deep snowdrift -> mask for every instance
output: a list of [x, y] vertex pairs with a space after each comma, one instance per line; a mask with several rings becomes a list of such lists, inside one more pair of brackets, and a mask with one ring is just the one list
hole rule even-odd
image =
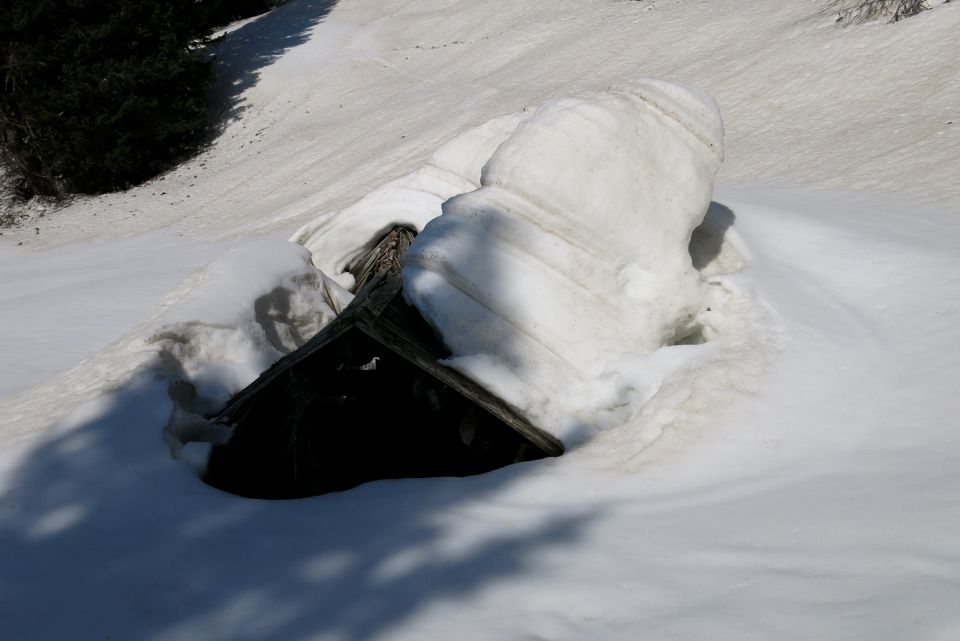
[[542, 106], [501, 145], [482, 169], [481, 188], [445, 202], [442, 216], [428, 224], [406, 255], [404, 275], [407, 295], [430, 322], [453, 352], [451, 364], [515, 401], [538, 424], [555, 432], [559, 421], [575, 414], [592, 423], [591, 400], [579, 396], [583, 386], [601, 376], [612, 362], [670, 345], [691, 332], [697, 315], [704, 309], [704, 283], [692, 265], [689, 246], [694, 228], [701, 223], [710, 201], [714, 176], [722, 158], [722, 125], [717, 107], [707, 95], [677, 84], [645, 79], [588, 98], [559, 100]]
[[[697, 343], [715, 331], [731, 296], [721, 297], [692, 263], [691, 237], [708, 209], [714, 176], [722, 158], [722, 121], [714, 101], [700, 91], [662, 80], [643, 80], [616, 86], [608, 92], [550, 102], [536, 110], [501, 117], [459, 135], [435, 153], [425, 167], [379, 188], [353, 205], [303, 227], [292, 238], [312, 250], [314, 263], [346, 287], [353, 283], [346, 267], [395, 223], [424, 230], [406, 256], [404, 276], [408, 298], [424, 315], [454, 354], [447, 362], [514, 404], [536, 424], [572, 444], [603, 423], [621, 422], [637, 414], [671, 373], [711, 354], [714, 347], [682, 347], [643, 357], [675, 343]], [[697, 267], [713, 262], [715, 253]]]
[[521, 113], [496, 118], [459, 134], [436, 151], [424, 167], [375, 189], [354, 204], [339, 211], [328, 212], [300, 228], [290, 239], [312, 251], [314, 264], [323, 271], [340, 280], [349, 288], [353, 279], [346, 271], [351, 262], [366, 251], [394, 224], [406, 225], [421, 231], [426, 223], [440, 215], [443, 202], [455, 195], [474, 190], [480, 185], [482, 168], [497, 148], [529, 114]]

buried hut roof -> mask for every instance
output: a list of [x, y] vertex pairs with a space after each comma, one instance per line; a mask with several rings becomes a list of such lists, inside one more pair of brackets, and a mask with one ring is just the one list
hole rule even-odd
[[400, 272], [395, 269], [376, 275], [338, 317], [303, 346], [281, 359], [246, 388], [236, 394], [212, 421], [232, 426], [230, 442], [214, 448], [208, 465], [207, 482], [235, 494], [265, 498], [290, 498], [346, 489], [369, 480], [389, 478], [468, 475], [489, 471], [512, 463], [562, 454], [562, 442], [528, 422], [509, 404], [440, 362], [449, 354], [416, 310], [404, 302]]

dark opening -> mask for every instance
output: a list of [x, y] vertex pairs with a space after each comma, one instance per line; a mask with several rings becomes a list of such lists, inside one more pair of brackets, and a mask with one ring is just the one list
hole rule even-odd
[[400, 261], [417, 232], [401, 225], [386, 231], [352, 267], [360, 290], [352, 303], [328, 326], [299, 349], [285, 357], [232, 399], [215, 421], [234, 426], [230, 442], [213, 448], [204, 481], [213, 486], [238, 495], [259, 498], [296, 498], [347, 489], [371, 480], [408, 477], [465, 476], [487, 472], [511, 464], [563, 453], [562, 443], [525, 421], [513, 408], [461, 375], [439, 364], [449, 353], [417, 311], [403, 301]]
[[517, 462], [543, 458], [545, 453], [496, 417], [355, 328], [325, 350], [322, 356], [298, 363], [260, 394], [235, 428], [231, 441], [212, 450], [205, 481], [216, 488], [247, 497], [277, 499], [303, 497], [347, 489], [370, 480], [407, 477], [464, 476], [486, 472]]

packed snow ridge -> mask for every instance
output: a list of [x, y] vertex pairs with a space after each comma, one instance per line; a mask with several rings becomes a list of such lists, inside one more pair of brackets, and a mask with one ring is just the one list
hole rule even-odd
[[722, 160], [723, 125], [716, 103], [701, 91], [672, 82], [648, 79], [618, 85], [594, 96], [553, 100], [531, 111], [498, 118], [459, 136], [440, 149], [425, 167], [376, 190], [349, 208], [305, 226], [292, 238], [311, 250], [316, 265], [347, 288], [353, 284], [346, 268], [393, 224], [406, 224], [422, 231], [405, 257], [405, 293], [453, 353], [448, 362], [522, 410], [534, 422], [571, 445], [613, 408], [633, 405], [639, 386], [642, 400], [654, 395], [667, 370], [675, 370], [707, 352], [674, 351], [655, 360], [643, 358], [702, 332], [712, 297], [706, 277], [691, 263], [691, 238], [710, 206], [714, 177]]

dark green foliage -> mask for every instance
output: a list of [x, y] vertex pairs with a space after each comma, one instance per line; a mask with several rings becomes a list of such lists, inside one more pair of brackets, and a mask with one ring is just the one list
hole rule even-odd
[[5, 0], [0, 7], [0, 77], [3, 83], [0, 103], [0, 160], [21, 192], [57, 196], [70, 192], [94, 193], [123, 188], [158, 173], [172, 160], [195, 149], [207, 132], [209, 117], [207, 90], [212, 74], [197, 27], [204, 17], [196, 0]]

